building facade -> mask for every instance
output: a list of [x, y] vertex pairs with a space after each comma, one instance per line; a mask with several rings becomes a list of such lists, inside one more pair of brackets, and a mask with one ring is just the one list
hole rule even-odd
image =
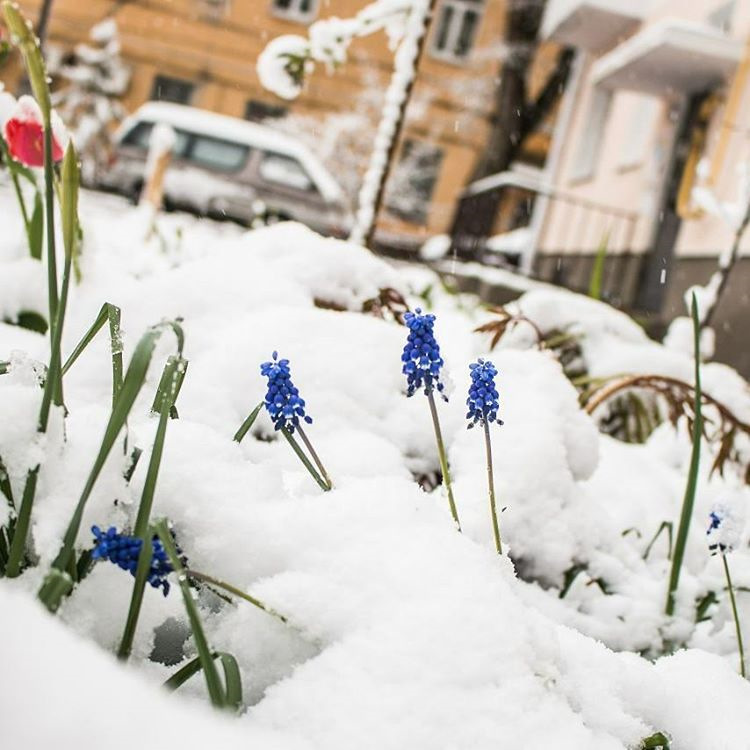
[[[269, 39], [284, 34], [304, 34], [306, 26], [318, 19], [333, 16], [350, 17], [367, 4], [362, 0], [54, 0], [48, 42], [67, 50], [86, 38], [89, 28], [106, 17], [116, 18], [125, 59], [132, 67], [132, 81], [124, 102], [130, 112], [148, 99], [162, 99], [268, 123], [305, 138], [341, 180], [347, 193], [356, 198], [356, 179], [364, 169], [393, 64], [393, 53], [383, 32], [353, 42], [347, 63], [335, 72], [316, 69], [298, 100], [289, 103], [262, 89], [255, 71], [255, 61]], [[445, 232], [450, 226], [457, 195], [471, 175], [488, 134], [501, 60], [505, 18], [505, 0], [439, 0], [421, 61], [384, 206], [378, 221], [378, 238], [414, 249], [428, 236]], [[543, 163], [549, 142], [549, 128], [547, 124], [527, 142], [523, 159], [536, 164]], [[555, 43], [549, 44], [533, 74], [541, 80], [554, 59]], [[42, 0], [21, 0], [22, 7], [32, 20], [37, 17]]]
[[[577, 48], [576, 64], [561, 107], [546, 169], [537, 194], [525, 261], [538, 277], [581, 290], [586, 290], [598, 247], [607, 244], [603, 293], [613, 302], [641, 316], [655, 333], [676, 316], [686, 314], [684, 291], [693, 284], [705, 284], [717, 266], [719, 255], [733, 244], [734, 231], [729, 222], [706, 207], [695, 188], [725, 203], [743, 201], [743, 183], [750, 170], [750, 2], [737, 0], [550, 0], [543, 26], [545, 38]], [[738, 263], [712, 322], [717, 334], [717, 358], [737, 366], [745, 375], [750, 374], [750, 352], [745, 342], [745, 326], [750, 318], [750, 233], [745, 234]]]

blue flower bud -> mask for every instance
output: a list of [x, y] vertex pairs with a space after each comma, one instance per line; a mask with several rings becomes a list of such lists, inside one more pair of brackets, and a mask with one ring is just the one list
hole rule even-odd
[[478, 423], [482, 426], [486, 423], [497, 422], [502, 425], [504, 423], [496, 417], [499, 407], [499, 396], [495, 383], [495, 376], [499, 373], [493, 363], [480, 358], [476, 362], [469, 365], [471, 378], [471, 383], [466, 404], [469, 409], [466, 417], [470, 422], [467, 428], [471, 428]]
[[404, 321], [409, 330], [406, 343], [401, 358], [403, 364], [402, 373], [407, 376], [407, 396], [411, 396], [422, 388], [426, 396], [435, 389], [447, 400], [443, 393], [444, 385], [441, 379], [441, 372], [444, 362], [440, 355], [440, 349], [433, 332], [435, 316], [431, 314], [422, 314], [420, 308], [416, 308], [415, 313], [409, 312], [405, 313]]
[[267, 392], [264, 401], [264, 405], [272, 420], [277, 431], [285, 427], [291, 434], [300, 425], [300, 418], [311, 425], [312, 419], [305, 413], [305, 402], [299, 395], [299, 390], [292, 384], [288, 359], [278, 359], [278, 354], [275, 350], [272, 354], [272, 360], [261, 364], [260, 370], [262, 375], [268, 378]]

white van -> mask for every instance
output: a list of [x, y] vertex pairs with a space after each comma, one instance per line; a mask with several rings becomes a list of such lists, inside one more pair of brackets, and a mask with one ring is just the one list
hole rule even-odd
[[315, 156], [300, 141], [265, 126], [191, 107], [162, 102], [148, 102], [123, 122], [115, 136], [115, 148], [109, 167], [98, 176], [97, 187], [137, 199], [141, 191], [150, 136], [155, 124], [164, 122], [175, 130], [177, 138], [172, 161], [165, 177], [165, 205], [217, 218], [228, 218], [247, 224], [257, 216], [261, 207], [269, 220], [291, 219], [299, 221], [324, 234], [344, 237], [351, 225], [351, 214], [340, 186]]

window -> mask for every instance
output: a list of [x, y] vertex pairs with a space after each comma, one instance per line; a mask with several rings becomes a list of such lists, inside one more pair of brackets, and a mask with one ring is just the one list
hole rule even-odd
[[190, 81], [161, 75], [157, 75], [154, 80], [151, 96], [152, 100], [164, 101], [181, 104], [188, 104], [191, 100], [194, 89], [194, 84]]
[[271, 0], [271, 6], [273, 14], [289, 20], [305, 23], [310, 21], [316, 16], [318, 7], [318, 0]]
[[201, 135], [194, 135], [188, 158], [192, 162], [204, 167], [217, 170], [231, 172], [239, 171], [245, 164], [250, 150], [248, 146], [241, 144], [217, 139]]
[[662, 105], [660, 100], [649, 96], [634, 94], [629, 94], [634, 99], [631, 125], [628, 129], [628, 134], [619, 165], [621, 171], [642, 165], [648, 155], [648, 149], [654, 135], [655, 130], [662, 111]]
[[248, 100], [245, 109], [245, 119], [252, 121], [259, 122], [270, 119], [278, 119], [283, 117], [288, 113], [288, 108], [282, 105], [272, 104], [256, 100]]
[[602, 144], [612, 100], [612, 92], [606, 89], [595, 88], [592, 93], [587, 118], [582, 129], [581, 136], [571, 176], [574, 181], [589, 179], [594, 175]]
[[[147, 150], [150, 144], [150, 138], [154, 125], [152, 122], [138, 122], [123, 138], [121, 144]], [[172, 154], [179, 157], [184, 157], [189, 143], [190, 135], [184, 131], [175, 129], [176, 137], [176, 142]]]
[[199, 12], [202, 17], [212, 21], [219, 21], [229, 13], [231, 4], [231, 0], [196, 0]]
[[313, 182], [301, 163], [292, 157], [268, 152], [262, 158], [259, 168], [260, 175], [264, 180], [279, 185], [299, 190], [308, 191], [314, 190]]
[[439, 10], [432, 41], [432, 55], [451, 61], [461, 61], [467, 57], [472, 48], [481, 16], [482, 0], [444, 0]]
[[441, 149], [431, 144], [409, 139], [404, 142], [400, 159], [389, 182], [386, 200], [386, 206], [390, 213], [412, 223], [421, 224], [426, 223], [428, 209], [439, 174], [443, 153]]

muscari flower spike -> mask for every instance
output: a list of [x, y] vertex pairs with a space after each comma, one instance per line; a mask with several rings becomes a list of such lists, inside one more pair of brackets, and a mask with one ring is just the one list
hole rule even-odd
[[435, 319], [435, 315], [429, 314], [423, 315], [420, 308], [416, 308], [414, 312], [407, 312], [404, 316], [404, 321], [409, 330], [407, 341], [403, 351], [401, 359], [403, 363], [402, 371], [407, 377], [407, 396], [411, 396], [420, 389], [424, 389], [424, 394], [429, 395], [435, 388], [442, 396], [447, 402], [447, 397], [444, 393], [444, 384], [441, 379], [441, 372], [444, 362], [440, 354], [440, 349], [433, 332]]
[[492, 362], [479, 358], [476, 362], [469, 365], [471, 378], [471, 383], [467, 400], [468, 412], [466, 417], [470, 422], [467, 429], [473, 428], [477, 423], [483, 426], [487, 423], [497, 422], [500, 426], [504, 423], [496, 417], [499, 407], [499, 396], [495, 383], [495, 376], [499, 373]]
[[[91, 556], [93, 560], [105, 559], [128, 571], [135, 577], [142, 544], [142, 539], [118, 532], [115, 527], [109, 527], [105, 532], [95, 525], [91, 529], [95, 539], [95, 546]], [[153, 588], [161, 588], [165, 597], [169, 594], [170, 586], [166, 578], [173, 570], [163, 546], [158, 537], [154, 536], [152, 540], [152, 556], [147, 581]]]
[[734, 550], [739, 544], [743, 523], [730, 506], [724, 503], [716, 503], [709, 514], [709, 525], [707, 532], [709, 551], [713, 554], [725, 554]]
[[268, 389], [264, 400], [264, 404], [274, 424], [275, 430], [286, 428], [291, 434], [298, 427], [300, 418], [310, 425], [313, 420], [305, 413], [305, 401], [299, 396], [299, 392], [291, 380], [289, 359], [278, 359], [278, 354], [275, 350], [272, 354], [272, 360], [261, 364], [261, 374], [268, 378]]

